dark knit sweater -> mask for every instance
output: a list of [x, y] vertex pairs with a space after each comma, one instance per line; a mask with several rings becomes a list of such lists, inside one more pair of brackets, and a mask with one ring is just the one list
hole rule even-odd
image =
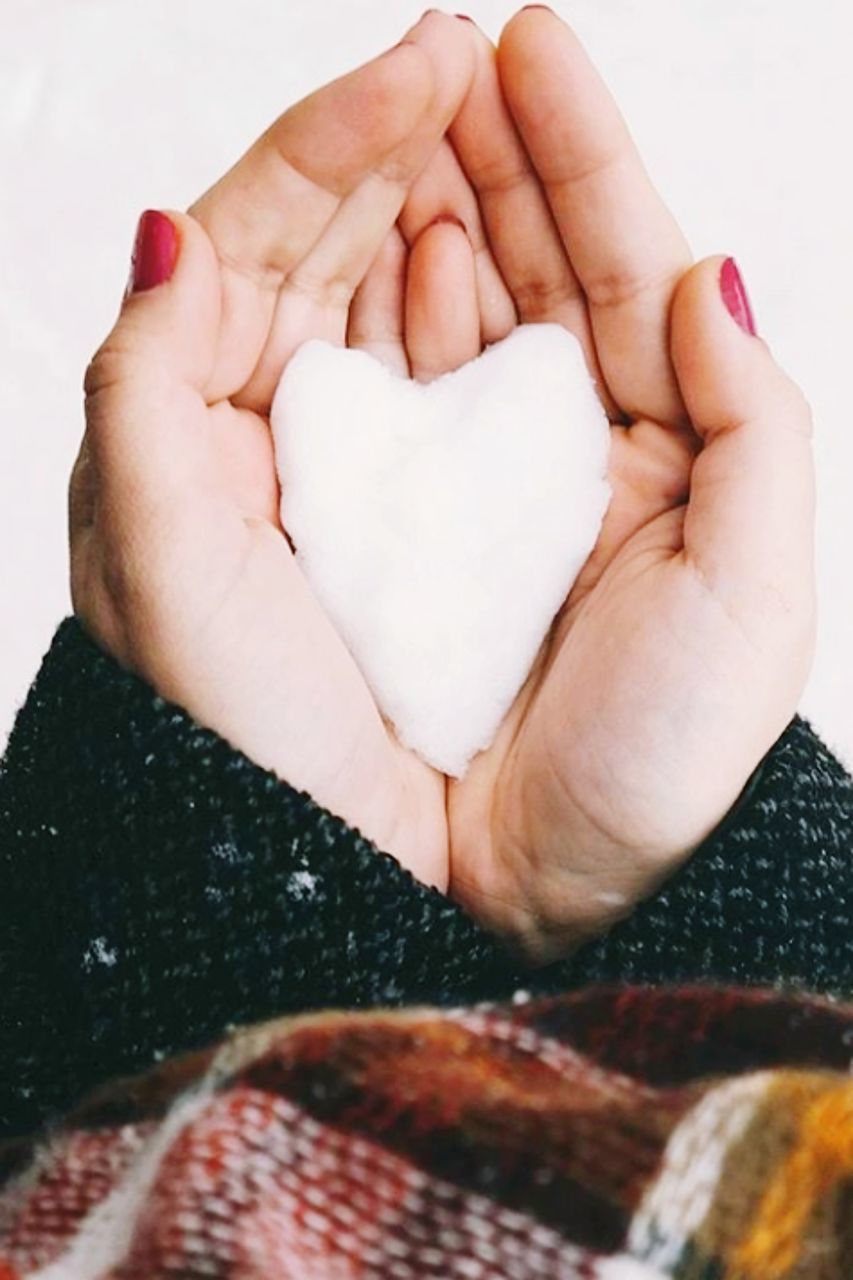
[[444, 1004], [507, 996], [518, 988], [546, 993], [598, 981], [770, 983], [839, 994], [853, 994], [853, 781], [802, 720], [796, 718], [774, 748], [737, 811], [662, 889], [604, 937], [560, 964], [535, 973], [522, 971], [503, 946], [443, 895], [425, 887], [343, 822], [242, 756], [100, 652], [72, 619], [63, 623], [14, 728], [0, 778], [0, 1134], [25, 1131], [110, 1076], [135, 1071], [170, 1053], [208, 1043], [235, 1024], [311, 1008], [434, 1002]]

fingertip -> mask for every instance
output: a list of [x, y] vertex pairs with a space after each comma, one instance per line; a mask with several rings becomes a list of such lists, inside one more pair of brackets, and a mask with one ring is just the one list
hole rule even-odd
[[511, 112], [517, 99], [522, 98], [529, 84], [535, 84], [538, 79], [537, 67], [542, 39], [554, 38], [551, 24], [544, 23], [536, 12], [523, 10], [512, 17], [501, 31], [496, 48], [496, 65], [501, 85]]
[[734, 274], [731, 255], [713, 255], [694, 265], [681, 279], [674, 293], [671, 316], [671, 348], [673, 363], [691, 419], [702, 435], [743, 423], [775, 416], [793, 426], [799, 435], [811, 433], [810, 412], [802, 392], [776, 362], [765, 341], [755, 333], [751, 307], [741, 273]]
[[175, 222], [165, 213], [156, 209], [148, 209], [143, 212], [138, 221], [133, 243], [129, 276], [124, 296], [145, 292], [169, 281], [175, 269], [179, 248], [179, 233]]
[[372, 91], [376, 96], [374, 105], [384, 107], [399, 120], [402, 108], [409, 121], [414, 121], [426, 112], [435, 94], [436, 80], [433, 64], [427, 53], [408, 34], [394, 46], [360, 70], [371, 73], [376, 79]]
[[547, 31], [556, 20], [565, 30], [571, 30], [554, 10], [544, 5], [529, 5], [520, 9], [506, 22], [499, 37], [498, 48], [501, 53], [514, 51], [517, 41], [524, 38], [529, 38], [538, 31]]
[[731, 255], [717, 254], [708, 257], [693, 265], [678, 281], [673, 294], [671, 316], [673, 354], [688, 355], [687, 348], [699, 341], [727, 345], [734, 343], [734, 350], [744, 342], [748, 347], [758, 338], [752, 308], [740, 270]]
[[[129, 278], [116, 324], [105, 344], [108, 360], [100, 353], [86, 379], [87, 392], [104, 381], [103, 370], [118, 349], [131, 351], [155, 373], [171, 372], [198, 387], [205, 383], [212, 367], [215, 340], [221, 317], [221, 281], [217, 254], [206, 231], [192, 216], [173, 209], [148, 208], [138, 220], [132, 248]], [[119, 329], [124, 334], [120, 342], [114, 337]]]
[[673, 291], [671, 307], [671, 317], [673, 336], [674, 340], [680, 328], [680, 322], [695, 306], [697, 302], [707, 290], [709, 280], [718, 279], [720, 270], [725, 259], [725, 255], [714, 255], [693, 264], [678, 280]]
[[[329, 169], [334, 174], [334, 188], [343, 192], [382, 156], [392, 150], [414, 130], [428, 110], [435, 96], [435, 71], [431, 61], [408, 35], [393, 47], [310, 94], [277, 119], [263, 138], [274, 139], [275, 151], [312, 180], [330, 186]], [[325, 174], [315, 179], [315, 170]]]
[[473, 54], [473, 77], [475, 78], [482, 73], [484, 65], [494, 63], [497, 56], [497, 49], [493, 40], [470, 18], [464, 22], [463, 28]]
[[527, 112], [535, 112], [535, 100], [540, 90], [543, 63], [549, 67], [549, 74], [572, 81], [579, 80], [582, 87], [592, 71], [594, 79], [600, 79], [592, 64], [581, 40], [569, 23], [552, 10], [541, 6], [532, 6], [518, 12], [504, 27], [497, 46], [497, 64], [502, 83], [508, 94], [528, 98]]
[[472, 38], [473, 24], [461, 22], [454, 16], [438, 10], [428, 10], [406, 35], [405, 40], [415, 43], [430, 60], [436, 85], [438, 109], [451, 119], [464, 98], [473, 79], [477, 61], [475, 43]]
[[149, 208], [142, 213], [137, 221], [131, 254], [129, 278], [125, 294], [125, 301], [168, 284], [191, 273], [196, 276], [216, 272], [217, 262], [215, 250], [205, 230], [191, 215], [172, 209]]
[[434, 218], [417, 236], [409, 256], [405, 303], [406, 344], [413, 377], [418, 381], [427, 382], [459, 367], [478, 355], [481, 348], [481, 325], [474, 256], [464, 224], [457, 216], [445, 214]]
[[673, 295], [670, 318], [670, 343], [673, 364], [693, 422], [701, 429], [708, 417], [707, 402], [713, 395], [721, 376], [727, 376], [730, 383], [739, 382], [742, 359], [740, 348], [747, 338], [726, 309], [719, 280], [727, 255], [714, 255], [695, 264], [680, 278]]

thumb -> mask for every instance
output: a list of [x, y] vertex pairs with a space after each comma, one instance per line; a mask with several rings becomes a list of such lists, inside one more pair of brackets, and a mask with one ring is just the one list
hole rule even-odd
[[[161, 491], [184, 478], [191, 462], [193, 430], [199, 433], [205, 410], [205, 389], [211, 379], [220, 317], [220, 279], [215, 251], [203, 228], [187, 215], [149, 211], [140, 218], [128, 286], [116, 324], [95, 355], [86, 372], [86, 454], [99, 491], [131, 488], [136, 498], [152, 483]], [[75, 485], [72, 481], [72, 532], [75, 522]]]
[[814, 483], [810, 410], [800, 390], [776, 364], [765, 344], [757, 335], [745, 287], [733, 259], [717, 257], [699, 263], [681, 280], [674, 298], [671, 323], [672, 358], [688, 413], [704, 445], [694, 464], [684, 531], [685, 553], [705, 584], [734, 618], [761, 615], [786, 619], [801, 631], [812, 627], [814, 586]]

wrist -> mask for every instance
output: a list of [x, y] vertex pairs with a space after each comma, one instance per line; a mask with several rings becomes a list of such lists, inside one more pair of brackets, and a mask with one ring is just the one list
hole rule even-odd
[[451, 896], [485, 928], [496, 934], [527, 963], [539, 967], [567, 957], [587, 943], [604, 934], [627, 917], [709, 844], [725, 840], [744, 818], [764, 777], [769, 752], [759, 761], [736, 798], [719, 822], [705, 835], [675, 853], [656, 847], [622, 846], [589, 830], [581, 848], [577, 834], [575, 850], [570, 833], [563, 833], [556, 849], [549, 851], [549, 842], [528, 835], [513, 841], [491, 842], [485, 854], [481, 851], [465, 858], [455, 849], [452, 866], [465, 866], [464, 875], [454, 871]]

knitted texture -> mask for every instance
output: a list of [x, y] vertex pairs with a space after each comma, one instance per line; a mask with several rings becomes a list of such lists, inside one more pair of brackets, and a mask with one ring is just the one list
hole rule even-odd
[[573, 961], [567, 974], [573, 983], [605, 980], [689, 982], [699, 978], [754, 985], [780, 983], [814, 991], [853, 995], [853, 780], [805, 721], [797, 717], [766, 758], [758, 777], [734, 815], [655, 896], [642, 903], [615, 931], [585, 948]]
[[853, 1273], [853, 1082], [846, 1073], [853, 1050], [853, 1006], [721, 989], [660, 992], [635, 988], [464, 1010], [329, 1014], [280, 1021], [240, 1032], [217, 1051], [197, 1054], [101, 1092], [53, 1133], [48, 1144], [20, 1142], [0, 1150], [8, 1184], [0, 1193], [0, 1275], [5, 1280], [164, 1280], [173, 1276], [250, 1280], [535, 1280], [649, 1280], [664, 1276], [693, 1280], [848, 1280]]
[[24, 1132], [109, 1077], [141, 1070], [159, 1058], [210, 1043], [232, 1025], [309, 1009], [502, 999], [520, 988], [549, 993], [596, 980], [770, 982], [841, 993], [853, 992], [853, 783], [804, 723], [796, 720], [776, 746], [739, 814], [634, 915], [566, 962], [535, 974], [523, 972], [504, 948], [448, 899], [421, 884], [344, 823], [242, 756], [100, 652], [72, 619], [62, 624], [14, 730], [0, 776], [0, 895], [4, 918], [0, 952], [0, 1131]]

